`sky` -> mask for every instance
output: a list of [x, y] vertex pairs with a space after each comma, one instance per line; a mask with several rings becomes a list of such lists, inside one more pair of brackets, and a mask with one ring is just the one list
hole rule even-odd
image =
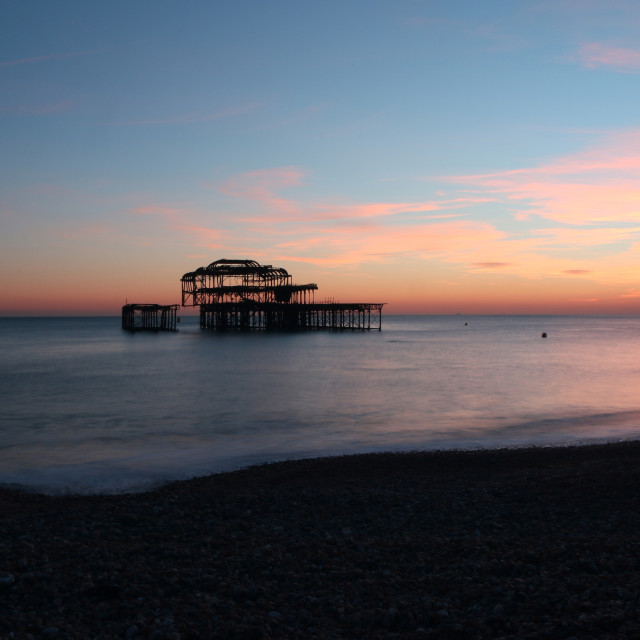
[[287, 269], [296, 284], [317, 283], [316, 301], [385, 302], [389, 314], [640, 313], [640, 4], [635, 0], [358, 0], [118, 1], [102, 2], [27, 0], [3, 3], [0, 45], [0, 315], [117, 315], [125, 302], [180, 303], [180, 276], [221, 258], [249, 259]]

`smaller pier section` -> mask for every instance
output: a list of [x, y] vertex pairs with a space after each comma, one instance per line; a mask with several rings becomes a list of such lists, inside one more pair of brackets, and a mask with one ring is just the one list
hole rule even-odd
[[179, 308], [179, 304], [171, 305], [147, 304], [127, 304], [122, 307], [122, 328], [131, 332], [144, 331], [177, 331], [177, 312]]

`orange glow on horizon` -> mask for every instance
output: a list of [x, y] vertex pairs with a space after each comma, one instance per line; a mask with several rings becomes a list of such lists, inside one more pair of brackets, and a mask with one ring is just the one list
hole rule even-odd
[[[220, 258], [248, 258], [286, 268], [297, 283], [316, 282], [320, 288], [315, 298], [355, 302], [387, 302], [386, 313], [637, 313], [640, 276], [640, 156], [636, 152], [640, 131], [610, 137], [598, 147], [562, 157], [536, 167], [445, 178], [452, 191], [439, 190], [433, 199], [346, 202], [283, 197], [281, 189], [302, 189], [312, 173], [295, 166], [259, 170], [233, 175], [217, 188], [241, 214], [229, 216], [222, 210], [141, 199], [118, 215], [99, 222], [28, 228], [30, 254], [6, 255], [6, 276], [0, 313], [117, 314], [125, 301], [173, 304], [180, 301], [180, 276]], [[483, 216], [490, 204], [501, 211], [501, 217]], [[19, 216], [7, 212], [6, 221], [18, 226]]]

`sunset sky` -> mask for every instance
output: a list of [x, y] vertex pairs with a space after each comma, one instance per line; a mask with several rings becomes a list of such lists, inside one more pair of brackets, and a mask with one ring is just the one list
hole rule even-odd
[[314, 2], [303, 0], [49, 2], [4, 2], [0, 33], [0, 315], [118, 314], [124, 302], [179, 303], [181, 275], [220, 258], [248, 258], [287, 269], [297, 283], [318, 283], [317, 301], [386, 302], [385, 313], [640, 313], [640, 3], [635, 0], [349, 0]]

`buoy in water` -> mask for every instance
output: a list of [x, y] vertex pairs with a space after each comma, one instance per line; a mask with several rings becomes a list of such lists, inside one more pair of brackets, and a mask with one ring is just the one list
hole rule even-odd
[[547, 338], [547, 333], [545, 332], [544, 331], [541, 335], [542, 338]]

